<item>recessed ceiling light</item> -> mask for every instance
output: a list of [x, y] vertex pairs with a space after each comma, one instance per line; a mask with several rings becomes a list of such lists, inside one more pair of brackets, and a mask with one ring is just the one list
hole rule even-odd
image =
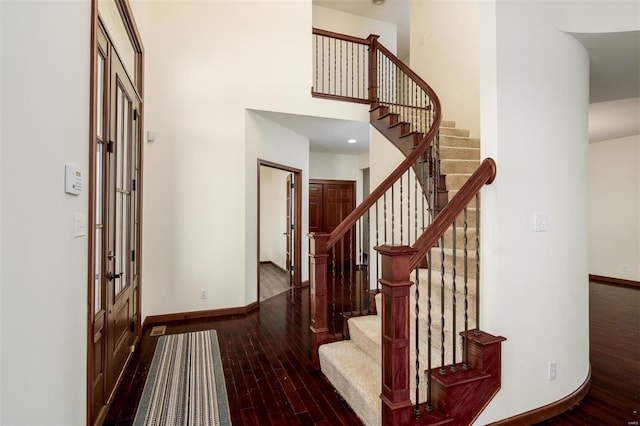
[[372, 0], [373, 4], [377, 5], [381, 5], [382, 4], [386, 1], [384, 0]]
[[348, 142], [350, 144], [354, 144], [358, 141], [355, 139], [349, 139]]

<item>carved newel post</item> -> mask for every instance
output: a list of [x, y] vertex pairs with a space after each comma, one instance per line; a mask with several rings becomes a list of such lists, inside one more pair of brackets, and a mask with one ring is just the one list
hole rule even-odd
[[329, 333], [327, 317], [328, 313], [327, 302], [327, 264], [328, 254], [327, 243], [330, 233], [309, 233], [310, 243], [310, 304], [311, 326], [310, 324], [311, 336], [311, 352], [312, 363], [318, 370], [320, 367], [318, 351], [319, 346], [327, 342]]
[[382, 297], [382, 406], [382, 425], [395, 425], [408, 424], [411, 413], [410, 388], [410, 332], [409, 305], [410, 287], [414, 284], [410, 280], [410, 259], [417, 250], [411, 247], [383, 245], [375, 248], [381, 255], [381, 277], [379, 281], [381, 285]]

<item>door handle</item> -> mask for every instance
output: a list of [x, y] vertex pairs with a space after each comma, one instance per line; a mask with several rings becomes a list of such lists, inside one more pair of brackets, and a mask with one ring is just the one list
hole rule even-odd
[[120, 278], [121, 278], [123, 274], [122, 272], [117, 274], [111, 273], [109, 273], [108, 277], [109, 281], [111, 281], [115, 279]]

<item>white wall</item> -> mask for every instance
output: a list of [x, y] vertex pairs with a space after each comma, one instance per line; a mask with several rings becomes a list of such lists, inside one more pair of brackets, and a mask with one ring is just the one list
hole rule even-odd
[[[87, 214], [88, 200], [87, 194], [89, 127], [90, 2], [25, 2], [1, 1], [0, 6], [0, 89], [1, 95], [0, 171], [1, 216], [0, 303], [0, 425], [84, 425], [86, 409], [87, 237], [73, 238], [73, 217], [76, 212]], [[81, 195], [73, 196], [64, 193], [64, 162], [73, 162], [83, 174], [85, 187]]]
[[589, 144], [589, 274], [640, 281], [640, 209], [640, 135]]
[[330, 31], [362, 38], [366, 38], [372, 34], [379, 35], [379, 41], [393, 53], [396, 54], [397, 50], [397, 26], [391, 23], [376, 20], [314, 5], [313, 8], [313, 27]]
[[356, 206], [362, 201], [363, 187], [361, 156], [311, 152], [309, 155], [309, 175], [310, 179], [346, 180], [356, 181]]
[[[582, 2], [484, 2], [480, 4], [481, 43], [482, 155], [496, 158], [498, 169], [496, 181], [482, 191], [482, 284], [481, 297], [483, 330], [507, 337], [502, 354], [502, 389], [477, 420], [477, 424], [485, 424], [551, 403], [570, 394], [585, 381], [589, 367], [588, 304], [587, 152], [588, 148], [587, 124], [589, 63], [586, 51], [575, 39], [559, 30], [566, 16], [580, 20]], [[533, 216], [537, 211], [548, 214], [548, 233], [533, 233]], [[558, 375], [555, 381], [547, 380], [549, 361], [557, 361]]]
[[269, 167], [260, 166], [260, 262], [271, 262], [283, 269], [286, 269], [286, 240], [284, 234], [286, 231], [286, 189], [287, 176], [291, 173]]
[[410, 28], [411, 68], [423, 78], [435, 91], [441, 101], [444, 119], [456, 121], [456, 127], [469, 130], [471, 137], [480, 137], [480, 114], [479, 47], [478, 37], [479, 31], [478, 1], [468, 1], [424, 0], [426, 1], [410, 1]]
[[[308, 140], [248, 110], [252, 109], [364, 121], [368, 116], [367, 106], [311, 98], [311, 1], [184, 1], [180, 2], [151, 2], [146, 6], [143, 35], [146, 57], [146, 130], [156, 131], [157, 141], [146, 145], [145, 160], [143, 259], [143, 315], [245, 306], [257, 300], [257, 157], [301, 169], [305, 188], [308, 180]], [[198, 296], [202, 288], [208, 289], [209, 299], [202, 302]], [[302, 201], [304, 221], [308, 199], [305, 190]], [[303, 262], [302, 280], [308, 277], [307, 263]], [[308, 239], [303, 238], [303, 253], [307, 253]]]
[[257, 296], [257, 266], [256, 251], [257, 243], [256, 239], [257, 231], [257, 187], [252, 183], [257, 182], [256, 158], [263, 160], [301, 170], [302, 174], [302, 224], [297, 224], [302, 236], [301, 282], [309, 279], [308, 261], [305, 256], [309, 249], [309, 243], [306, 237], [308, 230], [308, 196], [309, 142], [307, 138], [266, 118], [258, 113], [251, 111], [247, 111], [245, 124], [246, 146], [246, 178], [247, 186], [246, 190], [245, 225], [246, 244], [247, 248], [245, 260], [245, 274], [247, 278], [245, 290], [250, 300], [255, 300]]

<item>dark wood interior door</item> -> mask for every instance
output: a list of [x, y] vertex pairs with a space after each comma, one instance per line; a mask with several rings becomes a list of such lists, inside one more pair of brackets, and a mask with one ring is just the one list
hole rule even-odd
[[[355, 181], [310, 180], [309, 197], [309, 232], [332, 232], [355, 207]], [[336, 267], [343, 268], [349, 268], [355, 264], [357, 238], [355, 228], [346, 233], [342, 240], [335, 247], [335, 255]]]

